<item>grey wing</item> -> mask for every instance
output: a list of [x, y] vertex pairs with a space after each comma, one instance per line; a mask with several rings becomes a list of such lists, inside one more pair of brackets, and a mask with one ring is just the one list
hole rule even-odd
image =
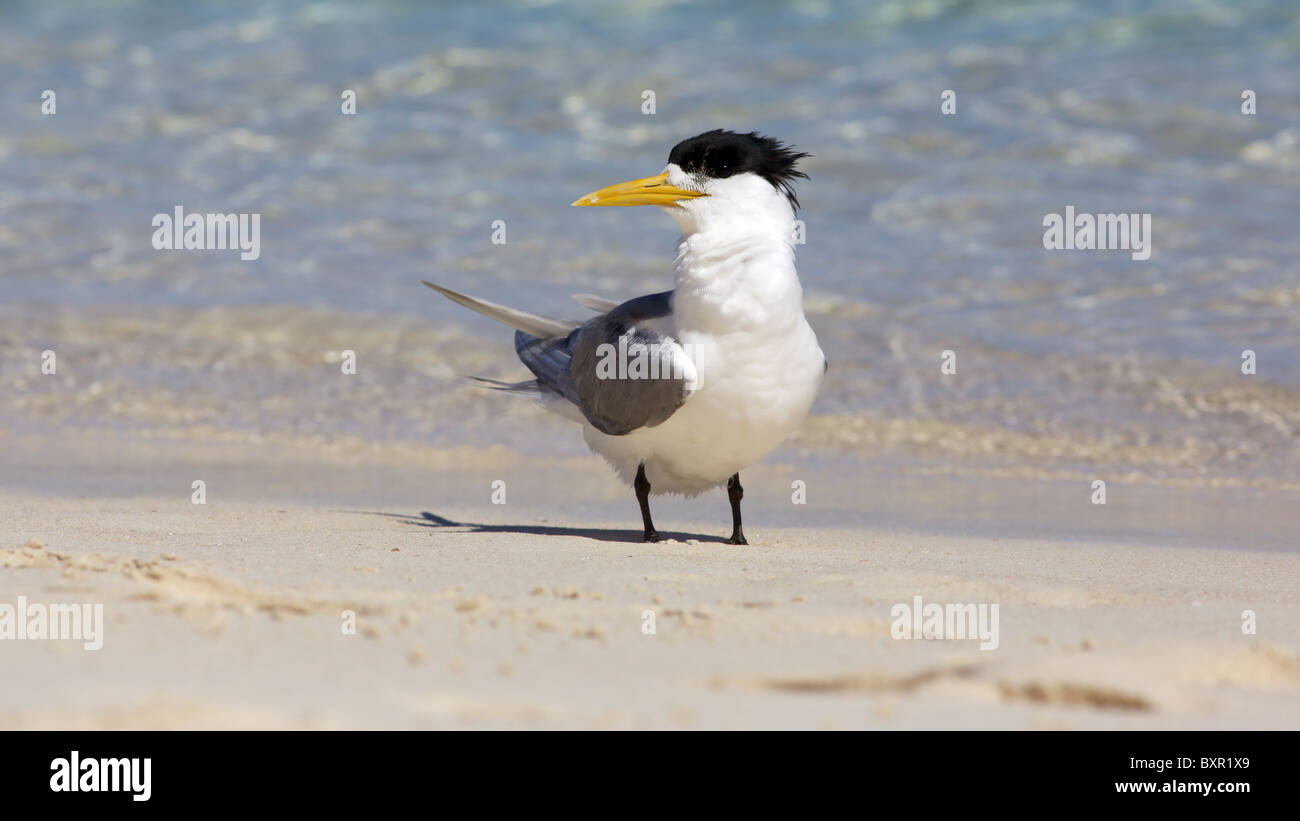
[[697, 380], [694, 364], [675, 341], [637, 324], [670, 315], [672, 308], [672, 291], [635, 298], [583, 324], [564, 337], [544, 339], [516, 332], [516, 349], [520, 359], [537, 377], [539, 388], [559, 395], [576, 405], [595, 428], [609, 435], [624, 435], [642, 427], [654, 427], [669, 418], [688, 398]]
[[532, 371], [537, 380], [537, 387], [543, 391], [559, 395], [580, 407], [580, 400], [570, 374], [571, 355], [571, 343], [580, 330], [581, 326], [565, 337], [545, 338], [534, 337], [522, 331], [516, 331], [515, 338], [516, 351], [520, 361]]

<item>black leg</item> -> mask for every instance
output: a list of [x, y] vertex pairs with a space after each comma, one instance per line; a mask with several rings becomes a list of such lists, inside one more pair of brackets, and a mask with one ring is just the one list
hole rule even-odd
[[644, 527], [644, 542], [658, 542], [660, 538], [652, 522], [648, 500], [651, 487], [645, 475], [644, 465], [642, 464], [638, 468], [634, 483], [634, 487], [642, 515]]
[[727, 482], [728, 497], [731, 505], [733, 522], [733, 533], [728, 543], [738, 545], [747, 545], [748, 543], [743, 533], [740, 505], [743, 495], [743, 488], [740, 483], [739, 474], [735, 473]]

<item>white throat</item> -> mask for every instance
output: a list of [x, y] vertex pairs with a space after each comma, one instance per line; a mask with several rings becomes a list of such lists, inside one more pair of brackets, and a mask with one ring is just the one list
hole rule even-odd
[[676, 250], [674, 312], [679, 328], [715, 332], [782, 332], [790, 322], [802, 321], [802, 292], [794, 264], [794, 212], [786, 196], [760, 177], [746, 174], [709, 183], [710, 195], [665, 208], [678, 222], [684, 232]]

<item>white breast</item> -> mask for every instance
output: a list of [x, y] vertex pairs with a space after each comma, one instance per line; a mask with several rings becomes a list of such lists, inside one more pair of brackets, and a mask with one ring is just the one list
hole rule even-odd
[[608, 436], [585, 424], [583, 433], [589, 446], [609, 461], [629, 483], [643, 462], [653, 493], [695, 494], [723, 484], [731, 475], [756, 463], [793, 433], [806, 416], [822, 383], [826, 360], [802, 312], [802, 291], [794, 266], [793, 251], [787, 234], [773, 231], [760, 236], [740, 231], [698, 233], [682, 238], [678, 251], [673, 314], [655, 329], [674, 337], [690, 353], [699, 374], [699, 387], [676, 413], [658, 427], [640, 429], [622, 437]]

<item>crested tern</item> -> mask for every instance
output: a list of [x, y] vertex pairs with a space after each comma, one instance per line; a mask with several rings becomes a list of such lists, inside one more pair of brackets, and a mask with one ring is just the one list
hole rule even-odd
[[604, 457], [636, 492], [647, 542], [660, 541], [649, 510], [650, 493], [692, 496], [725, 484], [733, 515], [732, 544], [747, 544], [742, 525], [740, 471], [760, 460], [796, 430], [811, 409], [828, 364], [802, 309], [802, 287], [795, 268], [794, 214], [799, 205], [792, 182], [808, 176], [797, 169], [798, 161], [809, 155], [761, 134], [713, 130], [677, 143], [662, 173], [597, 190], [573, 202], [574, 206], [657, 206], [674, 218], [683, 232], [676, 249], [674, 289], [619, 303], [582, 294], [573, 298], [599, 315], [584, 322], [558, 320], [477, 299], [428, 282], [423, 283], [450, 299], [515, 329], [516, 354], [536, 378], [518, 383], [492, 383], [501, 389], [538, 395], [546, 407], [580, 423], [589, 448]]

